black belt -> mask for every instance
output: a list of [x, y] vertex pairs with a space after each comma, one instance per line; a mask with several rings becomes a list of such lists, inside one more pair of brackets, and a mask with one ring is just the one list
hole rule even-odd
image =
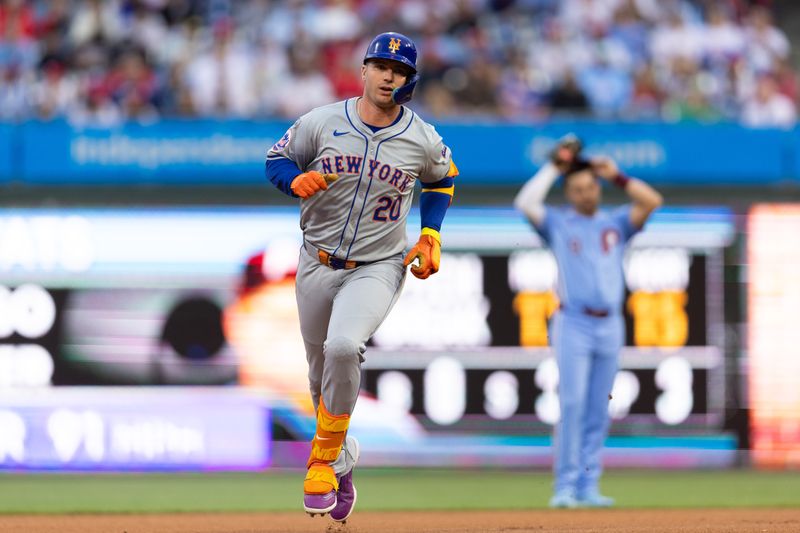
[[[597, 309], [591, 308], [585, 305], [580, 311], [582, 314], [596, 318], [605, 318], [611, 315], [610, 310], [604, 309]], [[565, 310], [565, 306], [560, 306], [560, 310]]]
[[316, 257], [320, 263], [334, 270], [347, 269], [352, 269], [369, 263], [370, 262], [347, 260], [338, 258], [327, 252], [314, 246], [305, 241], [304, 245], [306, 249], [312, 257]]

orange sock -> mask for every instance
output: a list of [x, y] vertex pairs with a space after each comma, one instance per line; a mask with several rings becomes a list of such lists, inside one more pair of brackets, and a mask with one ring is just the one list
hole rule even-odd
[[330, 464], [335, 461], [341, 451], [349, 424], [350, 418], [349, 414], [336, 415], [330, 414], [321, 398], [317, 414], [317, 424], [316, 433], [312, 441], [312, 448], [307, 464], [308, 471], [304, 483], [304, 492], [308, 494], [324, 494], [334, 490], [338, 490], [338, 482]]

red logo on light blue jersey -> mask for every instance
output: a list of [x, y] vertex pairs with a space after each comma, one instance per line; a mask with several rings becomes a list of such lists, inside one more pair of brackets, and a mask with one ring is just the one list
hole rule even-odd
[[601, 236], [601, 246], [604, 253], [608, 253], [612, 249], [620, 242], [620, 234], [615, 228], [609, 228], [604, 230]]

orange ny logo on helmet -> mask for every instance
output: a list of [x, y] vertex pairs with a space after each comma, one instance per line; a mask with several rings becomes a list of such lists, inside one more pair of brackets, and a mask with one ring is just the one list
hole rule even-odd
[[400, 39], [395, 38], [391, 38], [388, 46], [391, 52], [393, 53], [397, 53], [401, 45], [401, 43]]

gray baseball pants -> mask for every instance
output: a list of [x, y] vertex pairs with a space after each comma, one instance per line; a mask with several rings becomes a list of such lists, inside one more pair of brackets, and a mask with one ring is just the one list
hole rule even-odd
[[320, 262], [313, 247], [307, 244], [301, 247], [296, 283], [296, 295], [301, 327], [309, 368], [309, 384], [314, 406], [318, 408], [320, 396], [331, 415], [351, 414], [355, 406], [360, 386], [361, 366], [365, 359], [366, 343], [387, 316], [400, 294], [405, 278], [402, 253], [352, 269], [334, 270]]

